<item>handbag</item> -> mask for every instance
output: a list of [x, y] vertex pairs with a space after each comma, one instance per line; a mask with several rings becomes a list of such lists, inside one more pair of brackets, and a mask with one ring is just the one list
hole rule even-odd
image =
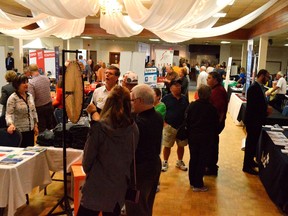
[[176, 135], [176, 139], [183, 141], [183, 140], [188, 139], [188, 131], [186, 122], [184, 119], [184, 121], [180, 126], [178, 130]]
[[[133, 141], [133, 165], [134, 180], [134, 184], [128, 186], [125, 197], [125, 200], [129, 202], [135, 203], [135, 204], [139, 202], [140, 192], [141, 191], [137, 189], [137, 185], [136, 172], [136, 168], [135, 151], [135, 145]], [[134, 133], [133, 135], [133, 139], [134, 141]]]

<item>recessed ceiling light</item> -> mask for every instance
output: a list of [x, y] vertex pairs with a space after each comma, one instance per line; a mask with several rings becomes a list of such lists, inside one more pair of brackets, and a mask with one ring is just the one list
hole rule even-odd
[[81, 36], [82, 39], [94, 39], [92, 37], [88, 36]]
[[221, 44], [230, 44], [232, 42], [226, 41], [221, 41]]
[[148, 40], [156, 42], [161, 40], [156, 38], [154, 39], [152, 38]]
[[226, 13], [217, 13], [212, 16], [216, 18], [225, 17], [226, 15]]

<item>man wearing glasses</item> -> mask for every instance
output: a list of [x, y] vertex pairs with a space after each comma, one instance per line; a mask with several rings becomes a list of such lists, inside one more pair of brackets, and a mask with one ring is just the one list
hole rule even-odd
[[266, 116], [271, 113], [271, 108], [268, 107], [267, 101], [265, 97], [264, 89], [264, 85], [269, 79], [269, 73], [266, 69], [261, 69], [257, 75], [257, 79], [249, 88], [247, 92], [247, 105], [245, 113], [245, 118], [244, 122], [246, 127], [247, 134], [245, 146], [245, 151], [243, 167], [243, 172], [253, 175], [258, 175], [258, 171], [254, 169], [259, 166], [254, 160], [256, 153], [257, 144], [261, 133], [262, 126], [265, 122]]
[[90, 114], [92, 119], [93, 119], [93, 115], [97, 112], [99, 115], [103, 108], [107, 98], [110, 91], [114, 86], [118, 84], [118, 80], [120, 75], [120, 71], [118, 67], [112, 65], [108, 67], [105, 72], [105, 85], [102, 86], [94, 90], [91, 102], [88, 106], [87, 108], [87, 112]]

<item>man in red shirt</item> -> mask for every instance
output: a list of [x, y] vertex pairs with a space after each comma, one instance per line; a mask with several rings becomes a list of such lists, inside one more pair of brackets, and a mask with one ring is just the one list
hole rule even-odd
[[222, 85], [222, 80], [221, 75], [217, 72], [212, 71], [208, 74], [207, 83], [212, 89], [211, 97], [210, 100], [212, 104], [217, 110], [218, 115], [219, 119], [219, 127], [217, 136], [215, 137], [215, 141], [213, 146], [212, 147], [211, 152], [211, 156], [207, 166], [206, 173], [206, 175], [213, 175], [217, 176], [218, 172], [218, 165], [217, 167], [219, 148], [219, 134], [221, 133], [225, 126], [225, 122], [228, 104], [228, 98], [227, 93], [223, 86]]

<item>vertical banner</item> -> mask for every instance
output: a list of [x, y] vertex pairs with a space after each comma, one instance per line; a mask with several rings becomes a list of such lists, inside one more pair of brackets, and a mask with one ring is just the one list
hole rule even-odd
[[42, 50], [36, 50], [37, 65], [38, 65], [39, 70], [40, 74], [44, 74], [45, 68], [44, 69], [45, 64], [44, 63], [44, 51]]
[[228, 87], [230, 79], [230, 75], [232, 62], [232, 57], [229, 57], [228, 60], [227, 70], [226, 73], [225, 86], [224, 86], [227, 92], [228, 88]]
[[155, 66], [154, 68], [152, 67], [150, 68], [145, 68], [144, 75], [144, 83], [149, 85], [154, 88], [157, 87], [157, 69]]
[[[59, 46], [55, 46], [57, 47], [54, 47], [55, 55], [55, 73], [56, 81], [58, 81], [60, 72], [60, 59]], [[61, 66], [64, 67], [64, 65]]]
[[34, 50], [29, 50], [29, 65], [32, 64], [37, 64], [37, 62], [36, 51]]
[[52, 76], [51, 77], [51, 78], [55, 78], [56, 77], [55, 68], [55, 52], [53, 51], [45, 51], [44, 54], [44, 68], [46, 75]]
[[132, 52], [130, 51], [121, 51], [120, 54], [120, 61], [121, 63], [119, 68], [121, 72], [121, 76], [122, 76], [128, 71], [132, 70], [131, 66], [132, 58]]
[[[248, 40], [247, 49], [248, 53], [247, 62], [247, 72], [246, 76], [245, 91], [245, 96], [247, 93], [247, 91], [250, 85], [251, 75], [252, 61], [253, 45], [253, 40]], [[252, 79], [252, 84], [254, 81], [254, 79]]]
[[165, 50], [155, 49], [155, 57], [156, 55], [155, 61], [155, 65], [159, 67], [164, 67], [162, 66], [171, 65], [172, 67], [173, 62], [173, 58], [174, 50]]
[[[144, 82], [144, 75], [143, 71], [145, 70], [145, 63], [146, 53], [144, 52], [133, 52], [131, 66], [132, 71], [136, 73], [138, 76], [138, 82], [139, 84], [143, 84]], [[157, 77], [157, 72], [156, 75]]]
[[252, 80], [255, 80], [256, 74], [256, 70], [257, 60], [257, 56], [258, 55], [254, 54], [253, 70], [252, 71]]
[[[55, 51], [47, 50], [29, 50], [29, 65], [32, 64], [37, 64], [39, 69], [39, 72], [42, 74], [50, 75], [50, 76], [55, 78], [56, 77], [55, 66]], [[59, 56], [59, 51], [58, 54]]]

